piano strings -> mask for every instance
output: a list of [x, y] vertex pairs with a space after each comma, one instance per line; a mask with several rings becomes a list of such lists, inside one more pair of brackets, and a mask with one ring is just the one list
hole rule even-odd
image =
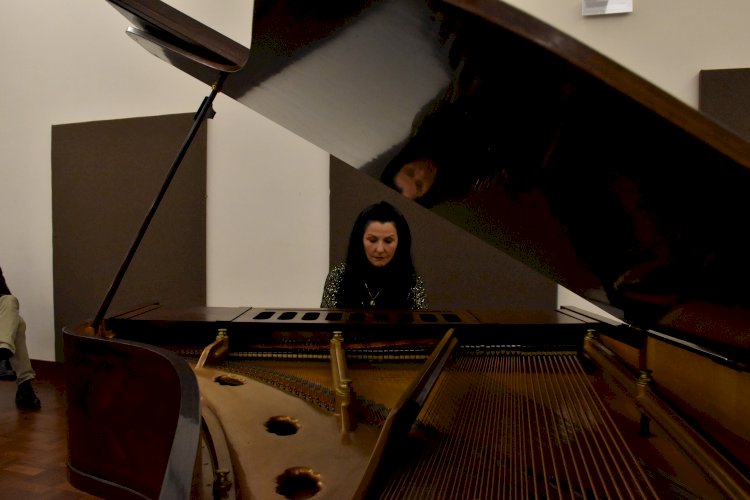
[[384, 499], [423, 498], [647, 498], [657, 497], [646, 474], [631, 452], [584, 370], [578, 357], [573, 353], [524, 353], [489, 355], [466, 354], [455, 357], [442, 375], [418, 420], [416, 433], [412, 432], [409, 445], [409, 460], [395, 468], [398, 472], [382, 493]]

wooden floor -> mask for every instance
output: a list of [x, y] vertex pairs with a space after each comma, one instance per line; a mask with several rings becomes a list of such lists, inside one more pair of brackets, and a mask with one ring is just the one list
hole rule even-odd
[[43, 405], [40, 411], [18, 410], [15, 405], [16, 382], [0, 381], [0, 499], [93, 499], [98, 498], [81, 492], [68, 484], [66, 470], [67, 446], [67, 426], [65, 412], [65, 396], [63, 367], [60, 363], [32, 361], [37, 377], [33, 385]]

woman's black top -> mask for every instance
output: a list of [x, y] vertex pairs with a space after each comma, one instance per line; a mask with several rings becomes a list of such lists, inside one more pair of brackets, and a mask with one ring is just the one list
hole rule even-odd
[[[343, 308], [342, 304], [349, 303], [351, 308], [377, 308], [382, 309], [387, 308], [399, 298], [390, 297], [387, 283], [383, 284], [376, 281], [369, 283], [363, 280], [359, 289], [354, 291], [356, 296], [345, 302], [341, 296], [343, 280], [346, 269], [346, 263], [339, 263], [331, 269], [326, 279], [320, 308]], [[405, 302], [401, 299], [399, 302], [405, 303], [409, 309], [420, 310], [428, 309], [426, 290], [423, 278], [419, 274], [413, 273], [411, 283]]]

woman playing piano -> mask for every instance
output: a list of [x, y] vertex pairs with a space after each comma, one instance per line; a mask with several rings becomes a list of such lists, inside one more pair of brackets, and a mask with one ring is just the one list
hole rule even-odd
[[424, 280], [415, 270], [411, 255], [411, 233], [406, 220], [397, 209], [384, 200], [365, 208], [356, 219], [351, 232], [346, 261], [333, 267], [326, 278], [321, 305], [324, 308], [428, 309]]

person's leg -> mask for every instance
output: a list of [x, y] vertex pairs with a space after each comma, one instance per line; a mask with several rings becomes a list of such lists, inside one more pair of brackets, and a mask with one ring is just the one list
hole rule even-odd
[[19, 314], [18, 300], [12, 295], [0, 296], [0, 353], [5, 357], [10, 354], [9, 360], [11, 368], [15, 371], [17, 384], [16, 404], [19, 408], [35, 410], [41, 408], [41, 404], [34, 390], [31, 382], [36, 375], [31, 365], [25, 338], [26, 325], [23, 319]]
[[5, 381], [15, 381], [17, 378], [15, 373], [11, 367], [10, 363], [8, 359], [0, 359], [0, 380]]
[[19, 315], [19, 325], [16, 334], [16, 351], [14, 356], [10, 358], [11, 365], [17, 376], [17, 389], [15, 401], [18, 408], [33, 410], [37, 410], [41, 408], [41, 403], [33, 389], [32, 382], [36, 374], [32, 368], [26, 345], [26, 339], [25, 335], [26, 327], [25, 321]]
[[15, 371], [17, 378], [17, 384], [20, 385], [25, 382], [34, 379], [36, 375], [31, 365], [26, 343], [25, 330], [26, 332], [26, 324], [22, 317], [19, 316], [18, 328], [16, 332], [15, 347], [15, 352], [14, 356], [10, 358], [11, 367]]
[[15, 352], [16, 334], [20, 321], [18, 300], [15, 296], [9, 295], [2, 295], [0, 298], [0, 358], [6, 359], [12, 356]]

